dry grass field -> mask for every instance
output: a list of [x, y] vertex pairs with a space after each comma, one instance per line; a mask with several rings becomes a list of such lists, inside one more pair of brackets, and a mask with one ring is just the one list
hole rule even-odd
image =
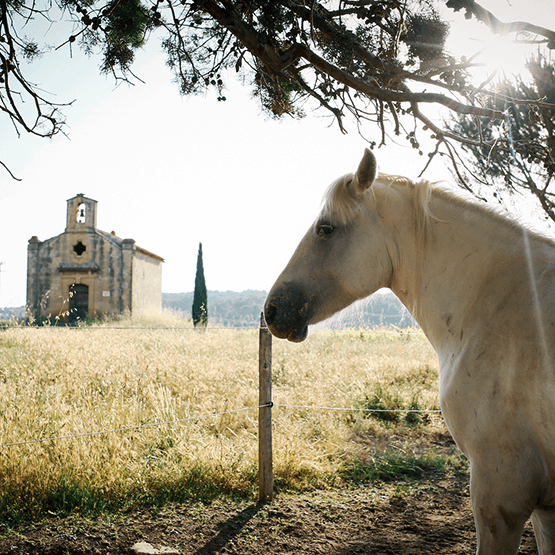
[[[211, 499], [225, 494], [253, 500], [257, 486], [257, 410], [258, 398], [258, 330], [166, 329], [187, 325], [168, 314], [75, 329], [58, 327], [0, 329], [0, 518], [15, 520], [49, 512], [100, 511], [166, 503], [188, 499]], [[445, 445], [446, 429], [437, 413], [366, 413], [355, 410], [339, 411], [291, 406], [396, 409], [438, 409], [438, 373], [436, 356], [422, 334], [372, 331], [315, 332], [301, 345], [273, 340], [273, 399], [277, 406], [273, 411], [275, 485], [278, 492], [302, 491], [399, 476], [417, 476], [426, 466], [441, 470], [466, 464], [452, 444]], [[71, 436], [133, 427], [106, 434]], [[65, 439], [34, 442], [59, 436]], [[165, 329], [144, 329], [151, 324]]]

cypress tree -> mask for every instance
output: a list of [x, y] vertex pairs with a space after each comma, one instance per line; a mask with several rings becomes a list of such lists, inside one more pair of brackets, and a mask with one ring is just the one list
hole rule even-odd
[[207, 326], [208, 318], [208, 311], [207, 292], [204, 275], [202, 251], [202, 245], [200, 242], [197, 259], [197, 263], [192, 311], [193, 322], [194, 326]]

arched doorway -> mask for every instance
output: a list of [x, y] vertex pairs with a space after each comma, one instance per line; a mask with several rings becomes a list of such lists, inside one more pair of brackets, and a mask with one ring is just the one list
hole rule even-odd
[[88, 318], [89, 308], [89, 286], [87, 285], [74, 283], [70, 288], [69, 309], [69, 321], [74, 322], [78, 320], [84, 320]]

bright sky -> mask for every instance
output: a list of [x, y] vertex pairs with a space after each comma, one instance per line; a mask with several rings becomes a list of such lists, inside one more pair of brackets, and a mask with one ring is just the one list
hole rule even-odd
[[[81, 192], [98, 201], [98, 229], [136, 240], [138, 245], [164, 258], [162, 291], [167, 292], [193, 291], [198, 243], [203, 243], [205, 273], [208, 290], [269, 290], [317, 213], [323, 193], [333, 179], [356, 169], [365, 145], [352, 123], [346, 136], [322, 113], [309, 114], [304, 120], [268, 121], [246, 89], [228, 78], [227, 102], [217, 102], [215, 96], [181, 99], [155, 43], [138, 56], [134, 71], [146, 84], [114, 86], [113, 80], [98, 75], [98, 59], [89, 60], [75, 50], [71, 59], [67, 48], [34, 63], [32, 77], [61, 102], [77, 101], [66, 109], [69, 139], [60, 135], [52, 140], [17, 137], [4, 118], [0, 133], [0, 157], [22, 181], [14, 181], [0, 167], [0, 306], [20, 306], [25, 303], [27, 242], [35, 234], [42, 241], [65, 231], [66, 200]], [[555, 17], [552, 0], [511, 0], [514, 9], [504, 0], [482, 0], [481, 4], [506, 20], [520, 19], [555, 29]], [[401, 141], [402, 147], [391, 143], [376, 152], [382, 171], [416, 177], [424, 165], [424, 159]], [[453, 42], [468, 39], [469, 56], [484, 47], [489, 32], [451, 12], [448, 19], [459, 24], [452, 32]], [[450, 173], [439, 158], [425, 176], [429, 179], [449, 179]], [[505, 43], [495, 56], [515, 62], [515, 55]], [[365, 136], [378, 141], [377, 130], [366, 127]]]

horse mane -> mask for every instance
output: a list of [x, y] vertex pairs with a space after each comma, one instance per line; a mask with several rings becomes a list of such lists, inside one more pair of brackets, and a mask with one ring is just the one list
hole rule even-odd
[[[426, 231], [431, 221], [440, 219], [431, 208], [431, 201], [435, 198], [443, 199], [462, 211], [480, 215], [484, 220], [488, 220], [496, 226], [504, 226], [520, 233], [526, 228], [530, 237], [534, 236], [544, 241], [554, 242], [552, 238], [541, 233], [531, 230], [512, 215], [498, 207], [456, 193], [440, 183], [426, 180], [415, 181], [403, 176], [380, 173], [373, 184], [382, 184], [387, 188], [397, 185], [412, 189], [414, 197], [414, 211], [413, 215], [415, 228], [420, 241], [425, 241]], [[348, 188], [354, 178], [353, 172], [336, 179], [328, 188], [324, 196], [321, 214], [324, 217], [333, 215], [346, 223], [353, 218], [360, 200]], [[374, 185], [363, 194], [371, 194], [375, 197], [375, 190]]]
[[354, 173], [349, 173], [332, 182], [325, 192], [322, 204], [321, 216], [325, 218], [331, 216], [338, 217], [341, 221], [346, 222], [353, 218], [358, 201], [354, 195], [350, 191], [348, 187], [354, 178]]
[[[357, 207], [360, 201], [357, 197], [349, 188], [354, 178], [354, 173], [349, 173], [335, 180], [328, 188], [324, 196], [321, 214], [324, 217], [333, 215], [344, 222], [351, 220], [354, 216]], [[433, 184], [427, 181], [415, 182], [405, 177], [385, 174], [379, 174], [374, 183], [380, 183], [390, 187], [395, 184], [398, 184], [413, 188], [415, 192], [415, 206], [424, 218], [424, 225], [433, 215], [429, 208], [430, 201], [432, 194]], [[371, 194], [375, 197], [375, 190], [373, 185], [363, 194]], [[422, 219], [416, 213], [415, 220]]]
[[455, 191], [437, 182], [421, 181], [412, 184], [415, 189], [415, 205], [421, 213], [420, 217], [425, 220], [425, 226], [432, 220], [442, 220], [434, 214], [430, 207], [431, 200], [435, 198], [444, 199], [456, 208], [469, 214], [477, 214], [481, 220], [486, 221], [496, 227], [501, 227], [521, 235], [524, 231], [529, 237], [549, 242], [555, 245], [553, 238], [540, 231], [536, 231], [518, 219], [518, 217], [503, 209], [500, 204], [493, 204], [478, 200], [461, 191]]

